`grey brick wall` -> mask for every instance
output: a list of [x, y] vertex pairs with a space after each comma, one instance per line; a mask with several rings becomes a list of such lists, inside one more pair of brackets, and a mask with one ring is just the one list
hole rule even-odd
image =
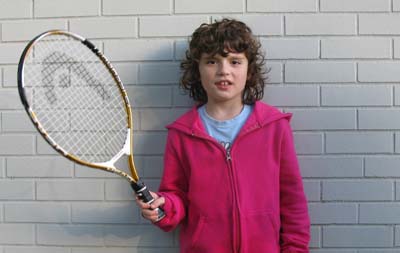
[[89, 38], [102, 49], [115, 66], [127, 88], [134, 109], [135, 131], [134, 148], [138, 170], [151, 188], [156, 189], [161, 176], [163, 151], [166, 134], [164, 126], [188, 109], [192, 102], [178, 90], [179, 64], [187, 46], [187, 37], [201, 23], [224, 17], [238, 18], [249, 24], [262, 43], [268, 60], [267, 65], [271, 70], [264, 101], [294, 114], [292, 124], [312, 221], [312, 236], [311, 247], [313, 253], [394, 253], [400, 251], [400, 70], [400, 0], [146, 0], [0, 0], [0, 253], [103, 253], [107, 252], [132, 253], [178, 252], [177, 233], [163, 233], [142, 219], [134, 203], [134, 197], [127, 183], [114, 175], [76, 165], [61, 157], [37, 134], [24, 112], [18, 97], [16, 72], [18, 60], [24, 46], [34, 35], [49, 29], [67, 29]]

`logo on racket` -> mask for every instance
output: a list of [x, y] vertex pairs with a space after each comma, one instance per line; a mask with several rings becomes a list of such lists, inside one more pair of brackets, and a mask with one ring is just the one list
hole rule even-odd
[[46, 90], [45, 94], [48, 100], [52, 104], [58, 100], [54, 91], [55, 87], [54, 81], [56, 73], [62, 70], [66, 70], [66, 72], [59, 74], [59, 87], [66, 88], [71, 87], [71, 74], [73, 73], [94, 89], [103, 100], [109, 99], [110, 95], [105, 88], [103, 84], [98, 81], [88, 70], [83, 63], [78, 61], [62, 52], [56, 51], [50, 54], [44, 58], [41, 71], [43, 84], [47, 91]]

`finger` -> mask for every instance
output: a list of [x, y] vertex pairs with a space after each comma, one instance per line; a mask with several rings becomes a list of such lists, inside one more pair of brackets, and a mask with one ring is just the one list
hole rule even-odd
[[160, 197], [156, 199], [151, 203], [151, 206], [150, 204], [151, 209], [154, 209], [159, 208], [165, 204], [165, 199], [164, 197]]
[[150, 204], [143, 202], [143, 200], [139, 199], [141, 198], [136, 197], [136, 202], [140, 209], [150, 209]]
[[152, 222], [156, 222], [158, 219], [158, 211], [156, 210], [155, 210], [146, 209], [142, 210], [142, 217]]

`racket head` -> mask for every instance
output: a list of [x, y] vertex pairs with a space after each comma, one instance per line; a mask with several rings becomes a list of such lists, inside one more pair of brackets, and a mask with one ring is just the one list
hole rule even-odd
[[[28, 43], [21, 55], [18, 67], [18, 89], [21, 100], [28, 115], [38, 131], [51, 146], [62, 155], [80, 164], [112, 172], [120, 175], [131, 181], [137, 182], [138, 176], [134, 165], [132, 148], [133, 134], [133, 124], [130, 104], [127, 94], [117, 73], [105, 56], [88, 40], [76, 34], [61, 30], [51, 30], [38, 35]], [[131, 171], [131, 176], [117, 169], [113, 164], [123, 155], [128, 155], [129, 166]]]

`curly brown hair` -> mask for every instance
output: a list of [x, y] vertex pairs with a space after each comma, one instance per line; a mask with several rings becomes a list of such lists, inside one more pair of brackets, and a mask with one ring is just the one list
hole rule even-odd
[[209, 54], [212, 56], [218, 54], [225, 57], [231, 52], [240, 53], [244, 53], [248, 61], [248, 68], [247, 79], [242, 100], [244, 104], [252, 104], [263, 97], [267, 71], [263, 67], [265, 60], [264, 55], [261, 51], [261, 44], [253, 35], [251, 30], [247, 25], [240, 21], [226, 18], [211, 24], [202, 23], [193, 33], [189, 44], [189, 48], [186, 52], [186, 58], [181, 62], [180, 66], [182, 73], [180, 81], [180, 87], [189, 93], [189, 96], [199, 103], [203, 104], [207, 103], [207, 96], [206, 92], [202, 86], [200, 81], [199, 64], [200, 59], [203, 53]]

